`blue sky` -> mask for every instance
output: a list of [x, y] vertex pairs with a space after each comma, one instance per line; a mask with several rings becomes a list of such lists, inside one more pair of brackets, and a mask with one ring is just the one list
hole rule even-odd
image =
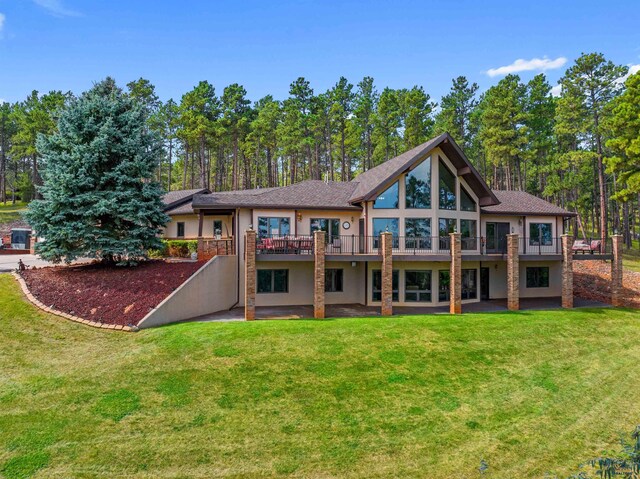
[[13, 102], [23, 99], [31, 90], [48, 91], [54, 89], [79, 93], [109, 74], [121, 84], [143, 76], [151, 81], [162, 99], [178, 98], [201, 80], [209, 80], [220, 94], [225, 85], [236, 82], [245, 86], [252, 101], [270, 93], [280, 99], [286, 98], [289, 85], [297, 76], [305, 76], [317, 92], [327, 90], [342, 74], [355, 84], [365, 75], [373, 76], [378, 88], [422, 85], [437, 101], [449, 88], [452, 77], [465, 75], [484, 89], [497, 82], [506, 71], [533, 68], [519, 73], [525, 81], [543, 69], [554, 85], [564, 70], [582, 52], [600, 51], [616, 63], [640, 66], [640, 4], [637, 0], [603, 1], [473, 1], [469, 0], [433, 1], [324, 1], [238, 0], [234, 1], [172, 0], [0, 0], [0, 99]]

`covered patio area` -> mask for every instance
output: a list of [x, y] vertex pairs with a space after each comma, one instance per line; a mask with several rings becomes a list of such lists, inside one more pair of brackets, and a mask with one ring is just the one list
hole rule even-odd
[[[301, 305], [299, 306], [268, 306], [256, 307], [256, 320], [282, 319], [304, 319], [313, 318], [313, 305]], [[326, 317], [331, 318], [380, 316], [380, 306], [365, 306], [358, 304], [326, 305]], [[562, 307], [561, 297], [551, 297], [547, 298], [521, 298], [520, 303], [520, 310], [543, 310], [558, 309]], [[463, 305], [463, 313], [479, 313], [508, 311], [506, 299], [496, 299]], [[449, 306], [427, 307], [409, 307], [393, 306], [393, 316], [413, 315], [442, 314], [449, 314]], [[223, 311], [188, 320], [201, 322], [212, 321], [244, 321], [244, 308], [235, 308], [228, 311]], [[588, 300], [576, 297], [574, 301], [574, 308], [601, 307], [610, 307], [610, 305], [602, 302]]]

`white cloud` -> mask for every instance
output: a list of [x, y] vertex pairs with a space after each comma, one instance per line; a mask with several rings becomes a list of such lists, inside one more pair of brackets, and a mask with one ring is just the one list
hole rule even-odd
[[50, 14], [57, 17], [74, 17], [81, 16], [81, 13], [71, 9], [66, 8], [63, 4], [61, 0], [33, 0], [35, 4], [43, 8]]
[[511, 64], [487, 70], [486, 74], [491, 77], [526, 71], [545, 71], [560, 68], [566, 64], [567, 58], [563, 57], [559, 57], [556, 59], [545, 58], [534, 58], [530, 60], [518, 59]]
[[620, 83], [624, 83], [630, 76], [636, 73], [640, 72], [640, 64], [628, 64], [629, 69], [627, 74], [623, 76], [616, 80], [616, 82]]
[[561, 96], [562, 90], [562, 85], [558, 84], [558, 85], [552, 87], [550, 92], [553, 97], [557, 97]]
[[6, 18], [5, 14], [1, 13], [0, 14], [0, 38], [2, 38], [2, 34]]

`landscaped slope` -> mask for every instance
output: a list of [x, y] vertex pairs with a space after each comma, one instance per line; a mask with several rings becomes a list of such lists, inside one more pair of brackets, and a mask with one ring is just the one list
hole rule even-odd
[[640, 388], [640, 324], [637, 313], [610, 309], [448, 316], [404, 317], [315, 321], [268, 321], [224, 323], [186, 323], [129, 334], [92, 329], [40, 313], [24, 301], [11, 275], [0, 275], [0, 475], [5, 477], [126, 478], [229, 477], [480, 477], [477, 468], [483, 458], [490, 466], [486, 478], [542, 478], [546, 470], [566, 474], [583, 461], [617, 444], [618, 432], [629, 432], [640, 420], [637, 392]]

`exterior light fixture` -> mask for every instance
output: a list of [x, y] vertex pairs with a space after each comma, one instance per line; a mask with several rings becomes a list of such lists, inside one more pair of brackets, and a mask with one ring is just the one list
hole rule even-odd
[[352, 267], [356, 267], [356, 262], [354, 261], [352, 261], [351, 264]]

